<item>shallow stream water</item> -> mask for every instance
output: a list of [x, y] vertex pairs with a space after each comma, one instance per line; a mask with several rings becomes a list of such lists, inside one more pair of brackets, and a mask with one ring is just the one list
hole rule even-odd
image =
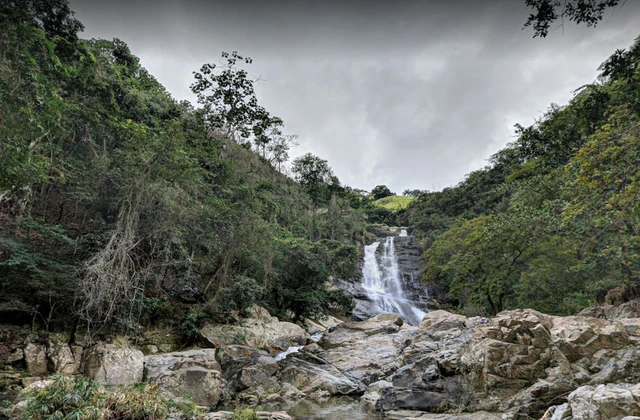
[[385, 418], [381, 413], [376, 411], [369, 405], [365, 405], [358, 400], [347, 397], [331, 397], [324, 401], [302, 400], [298, 402], [289, 404], [270, 404], [260, 405], [252, 408], [259, 411], [284, 411], [293, 417], [298, 420], [380, 420]]
[[333, 397], [321, 402], [317, 401], [303, 400], [291, 405], [268, 406], [260, 407], [262, 409], [272, 411], [285, 411], [297, 420], [322, 420], [326, 419], [335, 420], [373, 420], [384, 419], [384, 417], [380, 412], [376, 412], [370, 405], [363, 404], [358, 400], [346, 397]]

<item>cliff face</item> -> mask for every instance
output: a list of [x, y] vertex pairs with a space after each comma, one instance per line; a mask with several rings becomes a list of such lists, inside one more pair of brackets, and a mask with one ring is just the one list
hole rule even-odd
[[399, 237], [394, 238], [395, 244], [395, 248], [399, 269], [402, 275], [402, 281], [403, 289], [407, 298], [418, 308], [424, 311], [428, 310], [427, 303], [430, 298], [428, 287], [422, 282], [420, 273], [421, 267], [420, 250], [413, 236]]

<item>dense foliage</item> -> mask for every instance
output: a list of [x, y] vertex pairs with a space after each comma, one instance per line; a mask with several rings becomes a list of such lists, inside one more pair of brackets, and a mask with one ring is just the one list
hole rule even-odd
[[569, 104], [563, 107], [552, 105], [540, 121], [529, 127], [516, 126], [518, 139], [491, 157], [489, 166], [470, 174], [457, 185], [439, 192], [424, 192], [407, 208], [407, 219], [421, 237], [424, 248], [425, 281], [445, 288], [454, 304], [470, 312], [497, 312], [505, 308], [531, 307], [550, 313], [571, 314], [589, 304], [603, 299], [608, 290], [619, 287], [632, 293], [638, 288], [640, 280], [640, 105], [640, 38], [629, 49], [616, 51], [600, 68], [602, 73], [597, 82], [581, 87]]
[[180, 405], [161, 397], [156, 384], [140, 384], [128, 387], [114, 387], [106, 389], [90, 379], [81, 376], [73, 377], [59, 375], [52, 378], [49, 386], [38, 388], [28, 389], [20, 396], [25, 405], [22, 417], [37, 420], [46, 420], [50, 419], [73, 420], [85, 419], [90, 420], [110, 419], [117, 420], [136, 420], [140, 419], [157, 420], [169, 418], [188, 420], [197, 418], [198, 413], [194, 404], [186, 401]]
[[284, 124], [258, 104], [251, 81], [241, 66], [250, 64], [248, 57], [224, 53], [226, 66], [204, 65], [191, 87], [198, 95], [202, 108], [175, 101], [120, 40], [80, 39], [77, 34], [83, 27], [73, 16], [65, 0], [15, 0], [0, 4], [0, 315], [4, 321], [53, 329], [80, 327], [90, 334], [116, 330], [132, 332], [143, 326], [164, 322], [190, 326], [206, 316], [205, 306], [218, 312], [235, 311], [245, 314], [248, 306], [257, 301], [281, 316], [323, 315], [329, 308], [348, 310], [350, 302], [323, 287], [330, 275], [353, 276], [345, 267], [356, 267], [356, 245], [363, 235], [364, 211], [358, 209], [361, 195], [341, 185], [335, 176], [313, 178], [313, 185], [301, 178], [299, 183], [281, 173], [293, 136], [283, 134]]

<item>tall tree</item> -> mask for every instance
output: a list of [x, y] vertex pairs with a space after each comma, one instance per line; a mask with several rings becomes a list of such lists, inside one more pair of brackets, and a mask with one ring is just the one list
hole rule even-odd
[[252, 140], [256, 148], [265, 158], [267, 146], [273, 137], [281, 135], [281, 129], [284, 123], [280, 118], [273, 116], [263, 107], [258, 102], [254, 87], [255, 80], [250, 78], [246, 70], [238, 68], [238, 63], [252, 64], [252, 59], [234, 52], [223, 52], [222, 57], [226, 60], [226, 64], [205, 64], [201, 67], [200, 72], [194, 72], [195, 82], [190, 86], [192, 91], [197, 95], [198, 102], [204, 106], [205, 118], [210, 128], [232, 138], [238, 142], [249, 146]]
[[310, 153], [309, 153], [295, 159], [292, 164], [292, 170], [294, 177], [307, 192], [311, 197], [316, 206], [327, 201], [331, 197], [328, 197], [329, 185], [334, 184], [338, 180], [334, 176], [332, 170], [327, 161]]

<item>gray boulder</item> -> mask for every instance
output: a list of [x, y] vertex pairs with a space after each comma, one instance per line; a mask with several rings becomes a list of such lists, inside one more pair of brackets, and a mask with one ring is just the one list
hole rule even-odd
[[85, 374], [92, 379], [103, 385], [129, 385], [141, 382], [143, 378], [144, 360], [144, 354], [139, 350], [128, 348], [123, 348], [110, 344], [100, 344], [87, 351], [85, 362]]
[[550, 408], [542, 419], [557, 420], [621, 420], [625, 419], [629, 420], [640, 415], [640, 384], [626, 384], [610, 384], [594, 386], [581, 386], [569, 395], [565, 404]]
[[24, 357], [27, 370], [30, 376], [40, 376], [45, 375], [48, 371], [46, 348], [44, 345], [35, 343], [28, 343], [24, 350]]

